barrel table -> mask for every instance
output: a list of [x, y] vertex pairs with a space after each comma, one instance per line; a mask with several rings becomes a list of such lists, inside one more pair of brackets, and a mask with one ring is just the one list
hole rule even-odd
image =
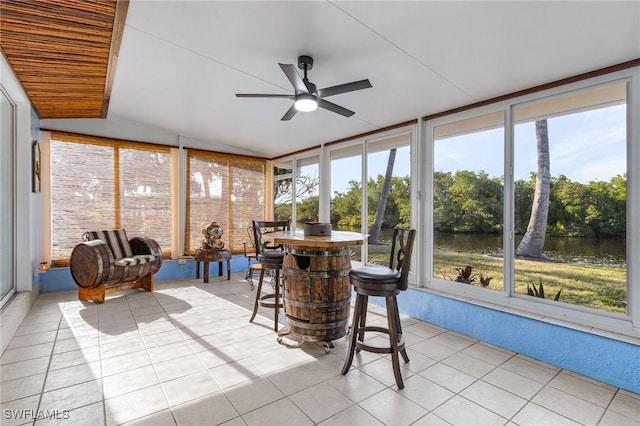
[[[284, 246], [286, 251], [283, 263], [283, 300], [287, 329], [286, 333], [301, 342], [310, 341], [324, 343], [327, 351], [334, 345], [330, 342], [346, 335], [349, 319], [351, 292], [349, 273], [351, 266], [350, 246], [361, 245], [367, 240], [368, 234], [340, 231], [333, 231], [329, 236], [305, 236], [302, 231], [282, 231], [266, 234], [264, 238]], [[281, 335], [278, 340], [282, 341]]]

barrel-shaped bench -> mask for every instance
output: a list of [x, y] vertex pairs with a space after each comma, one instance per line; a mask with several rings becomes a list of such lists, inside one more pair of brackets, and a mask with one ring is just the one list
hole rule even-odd
[[105, 295], [112, 292], [129, 288], [141, 288], [147, 291], [153, 291], [153, 275], [160, 269], [162, 262], [162, 255], [161, 250], [157, 242], [151, 238], [135, 237], [128, 240], [124, 229], [86, 232], [83, 236], [83, 242], [79, 244], [73, 249], [70, 260], [70, 268], [71, 274], [79, 289], [79, 300], [92, 300], [97, 303], [104, 303]]

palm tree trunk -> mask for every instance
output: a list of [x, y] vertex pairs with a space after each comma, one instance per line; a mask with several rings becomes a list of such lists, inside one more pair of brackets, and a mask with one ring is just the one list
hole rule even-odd
[[396, 148], [394, 148], [389, 151], [389, 156], [383, 186], [378, 204], [374, 221], [370, 228], [369, 235], [370, 233], [369, 242], [371, 244], [378, 244], [379, 235], [389, 195], [393, 170], [396, 154]]
[[536, 183], [530, 219], [526, 232], [516, 250], [516, 255], [528, 257], [542, 257], [542, 251], [544, 246], [549, 206], [550, 184], [550, 161], [547, 119], [536, 121], [537, 157], [538, 170], [536, 178]]

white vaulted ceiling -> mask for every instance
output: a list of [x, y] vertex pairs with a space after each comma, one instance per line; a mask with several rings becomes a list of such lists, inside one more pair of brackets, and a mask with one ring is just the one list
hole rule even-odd
[[[186, 146], [271, 158], [541, 84], [640, 58], [640, 2], [464, 2], [304, 1], [296, 2], [130, 1], [106, 119], [42, 119], [41, 127]], [[356, 112], [350, 119], [322, 109], [309, 113], [299, 113], [290, 121], [279, 121], [292, 102], [285, 99], [237, 99], [234, 93], [294, 93], [277, 62], [297, 64], [298, 55], [310, 55], [316, 60], [308, 78], [320, 88], [368, 78], [374, 88], [333, 96], [329, 100]]]

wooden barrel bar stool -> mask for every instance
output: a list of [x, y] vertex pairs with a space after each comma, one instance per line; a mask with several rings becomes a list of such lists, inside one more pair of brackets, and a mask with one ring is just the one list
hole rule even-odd
[[[260, 270], [260, 274], [253, 311], [250, 322], [254, 321], [259, 306], [274, 309], [274, 331], [278, 331], [280, 308], [284, 308], [280, 291], [280, 271], [282, 268], [285, 251], [281, 245], [274, 245], [269, 242], [264, 240], [263, 234], [272, 232], [289, 230], [290, 222], [288, 221], [253, 221], [254, 238], [257, 260], [261, 266]], [[274, 293], [261, 294], [264, 277], [266, 271], [275, 273], [274, 289]]]
[[[352, 269], [349, 275], [356, 294], [355, 308], [348, 351], [342, 371], [343, 375], [347, 374], [353, 361], [354, 352], [362, 350], [375, 353], [390, 353], [396, 383], [399, 389], [403, 390], [404, 386], [399, 364], [399, 353], [405, 362], [409, 362], [403, 338], [396, 295], [408, 288], [408, 277], [411, 255], [416, 231], [412, 229], [394, 228], [389, 267], [373, 266], [364, 266]], [[368, 296], [385, 297], [387, 316], [388, 328], [366, 325]], [[380, 347], [364, 343], [365, 332], [386, 333], [389, 337], [389, 347]]]

